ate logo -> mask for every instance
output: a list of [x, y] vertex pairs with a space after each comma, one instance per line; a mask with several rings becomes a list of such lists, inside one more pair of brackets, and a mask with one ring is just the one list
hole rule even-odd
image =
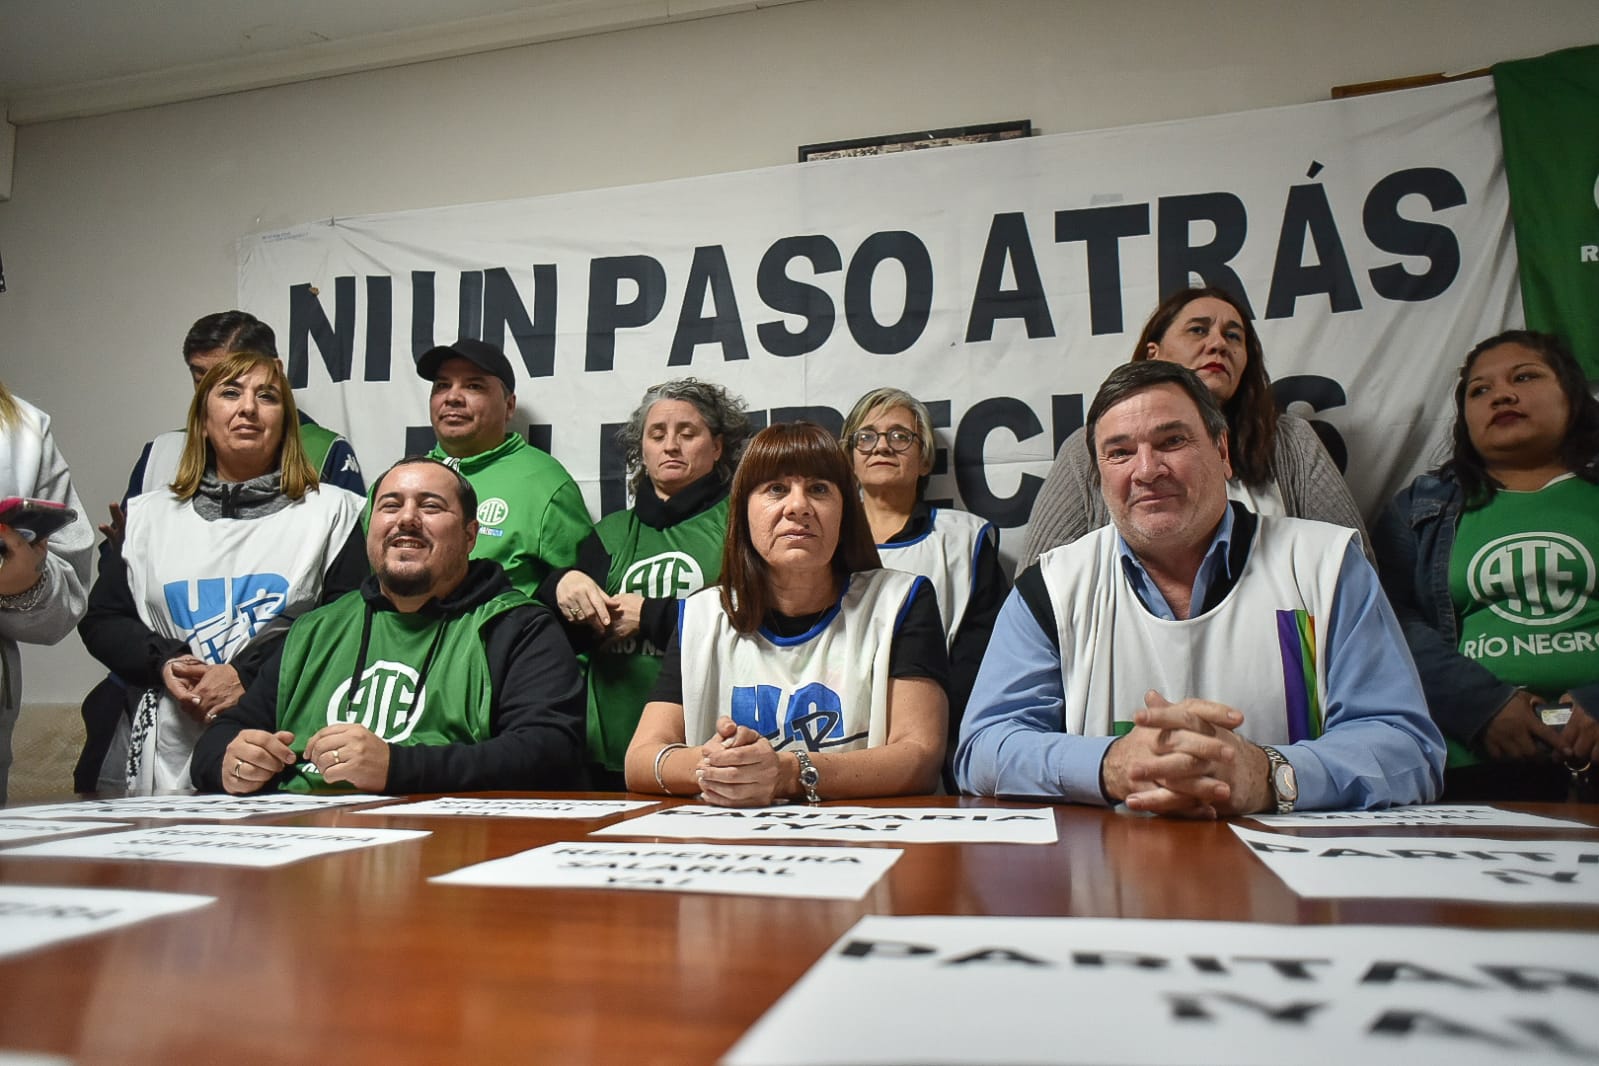
[[477, 512], [477, 520], [480, 524], [497, 527], [503, 524], [508, 516], [509, 509], [505, 499], [495, 497], [486, 499], [480, 502]]
[[1467, 577], [1470, 594], [1501, 618], [1523, 625], [1555, 626], [1577, 615], [1595, 593], [1596, 573], [1593, 557], [1582, 542], [1567, 535], [1553, 532], [1519, 533], [1495, 539], [1477, 551], [1468, 565]]
[[336, 688], [328, 702], [326, 720], [329, 725], [352, 723], [362, 725], [384, 741], [391, 743], [402, 742], [410, 736], [425, 709], [425, 690], [419, 694], [416, 688], [418, 676], [415, 670], [405, 664], [385, 660], [374, 663], [364, 671], [354, 700], [347, 699], [349, 680], [345, 681]]
[[685, 553], [673, 551], [663, 553], [638, 561], [628, 568], [621, 581], [620, 591], [639, 594], [647, 598], [683, 598], [704, 588], [704, 574], [697, 560]]

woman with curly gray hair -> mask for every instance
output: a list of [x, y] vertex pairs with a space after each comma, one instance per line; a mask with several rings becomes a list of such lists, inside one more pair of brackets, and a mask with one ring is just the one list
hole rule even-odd
[[605, 516], [579, 550], [575, 567], [551, 573], [540, 587], [540, 600], [557, 605], [576, 650], [587, 651], [588, 739], [593, 784], [600, 789], [624, 790], [622, 771], [626, 751], [678, 620], [678, 601], [718, 580], [728, 512], [728, 487], [750, 429], [743, 401], [716, 384], [684, 377], [650, 387], [616, 439], [624, 451], [634, 507]]

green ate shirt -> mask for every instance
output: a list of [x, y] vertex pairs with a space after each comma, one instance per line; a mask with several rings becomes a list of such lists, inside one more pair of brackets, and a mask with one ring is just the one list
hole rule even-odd
[[303, 760], [304, 746], [322, 727], [351, 722], [363, 725], [387, 743], [399, 745], [438, 745], [485, 742], [491, 735], [492, 685], [480, 630], [496, 616], [528, 602], [520, 592], [508, 590], [465, 613], [445, 620], [432, 612], [373, 611], [361, 679], [353, 699], [349, 695], [369, 609], [360, 589], [300, 618], [285, 638], [279, 675], [277, 727], [295, 733], [294, 751], [303, 758], [282, 788], [291, 791], [346, 787], [327, 784], [312, 764]]
[[436, 447], [428, 455], [455, 468], [472, 484], [478, 498], [479, 535], [470, 557], [499, 561], [512, 585], [534, 599], [539, 585], [550, 570], [571, 567], [576, 560], [578, 547], [594, 528], [580, 491], [564, 467], [550, 455], [528, 444], [520, 435], [510, 434], [497, 448], [458, 460]]
[[[667, 528], [657, 529], [640, 520], [635, 509], [610, 514], [595, 527], [612, 561], [605, 585], [607, 593], [630, 592], [652, 599], [682, 599], [719, 580], [722, 547], [727, 525], [728, 501], [725, 496], [715, 505]], [[615, 646], [594, 651], [589, 657], [588, 734], [591, 757], [613, 771], [623, 769], [625, 755], [647, 698], [660, 671], [664, 649], [637, 635]]]
[[1594, 684], [1599, 675], [1599, 580], [1594, 558], [1599, 552], [1599, 486], [1568, 474], [1533, 492], [1498, 491], [1486, 507], [1462, 512], [1450, 560], [1450, 591], [1460, 623], [1459, 651], [1503, 680], [1552, 702], [1575, 687]]

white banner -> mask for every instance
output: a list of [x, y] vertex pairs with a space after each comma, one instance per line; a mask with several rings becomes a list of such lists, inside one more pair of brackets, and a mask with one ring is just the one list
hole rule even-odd
[[1125, 360], [1160, 293], [1193, 278], [1241, 289], [1257, 321], [1280, 401], [1317, 421], [1347, 458], [1355, 496], [1368, 511], [1432, 462], [1448, 430], [1451, 378], [1470, 345], [1522, 317], [1491, 82], [1482, 79], [1404, 92], [1113, 130], [815, 163], [522, 200], [336, 219], [250, 237], [240, 242], [240, 304], [277, 327], [280, 347], [309, 414], [350, 437], [370, 475], [430, 442], [426, 385], [414, 375], [414, 357], [463, 333], [503, 344], [519, 374], [519, 416], [579, 482], [595, 516], [625, 505], [612, 435], [649, 384], [689, 374], [725, 383], [764, 421], [806, 416], [835, 427], [860, 393], [885, 383], [903, 386], [932, 406], [942, 439], [928, 498], [952, 499], [1008, 529], [1026, 524], [1039, 478], [1111, 367]]
[[1277, 1066], [1302, 1062], [1457, 1066], [1593, 1062], [1599, 1054], [1599, 1016], [1591, 1009], [1599, 972], [1593, 961], [1599, 937], [1567, 932], [1493, 932], [1362, 926], [1302, 927], [1212, 922], [1012, 918], [864, 917], [728, 1052], [725, 1066], [791, 1066], [795, 1064], [1076, 1064]]

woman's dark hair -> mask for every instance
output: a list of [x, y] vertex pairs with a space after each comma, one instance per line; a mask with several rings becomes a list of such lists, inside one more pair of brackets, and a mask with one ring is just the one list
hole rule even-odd
[[183, 342], [182, 355], [186, 363], [193, 356], [221, 349], [225, 355], [243, 351], [258, 352], [274, 359], [279, 357], [273, 329], [250, 313], [238, 309], [204, 315], [191, 326]]
[[1434, 473], [1453, 476], [1462, 487], [1467, 507], [1474, 509], [1488, 504], [1503, 485], [1490, 474], [1480, 453], [1471, 440], [1465, 414], [1466, 389], [1474, 364], [1481, 355], [1502, 345], [1519, 344], [1535, 352], [1553, 373], [1567, 401], [1569, 418], [1566, 434], [1559, 451], [1564, 466], [1585, 480], [1599, 484], [1599, 403], [1590, 392], [1584, 371], [1564, 341], [1554, 334], [1525, 330], [1509, 330], [1485, 339], [1472, 348], [1462, 364], [1454, 391], [1455, 420], [1452, 431], [1452, 455]]
[[1270, 380], [1265, 368], [1263, 348], [1252, 321], [1244, 309], [1247, 305], [1225, 289], [1215, 286], [1181, 288], [1165, 297], [1146, 321], [1132, 355], [1134, 362], [1150, 359], [1149, 345], [1158, 345], [1185, 307], [1194, 300], [1209, 297], [1227, 303], [1237, 311], [1244, 330], [1246, 357], [1236, 392], [1222, 407], [1228, 423], [1231, 462], [1235, 476], [1246, 485], [1258, 486], [1272, 480], [1278, 415]]
[[723, 607], [738, 633], [754, 634], [771, 609], [768, 563], [756, 550], [750, 538], [748, 503], [752, 494], [765, 483], [794, 476], [827, 480], [837, 487], [843, 500], [839, 543], [832, 560], [832, 570], [841, 581], [854, 572], [882, 567], [849, 462], [830, 432], [807, 421], [771, 425], [752, 438], [736, 470], [731, 488], [728, 524], [722, 557], [720, 598]]

